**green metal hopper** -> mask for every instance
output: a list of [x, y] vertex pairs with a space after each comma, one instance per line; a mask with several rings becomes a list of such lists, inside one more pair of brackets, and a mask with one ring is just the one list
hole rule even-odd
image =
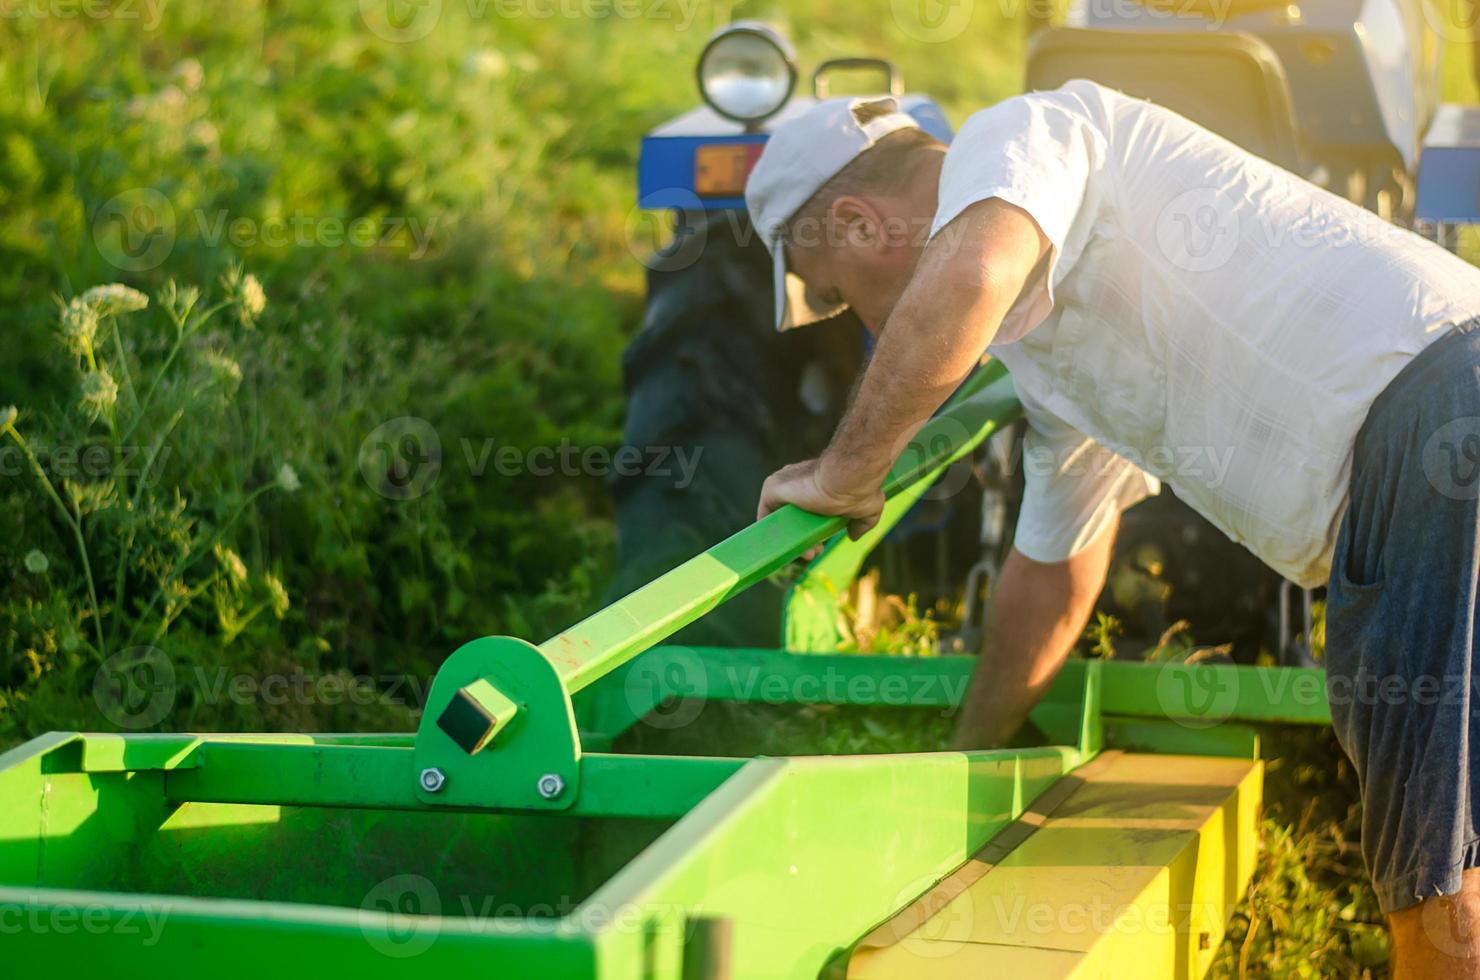
[[[784, 508], [541, 645], [495, 636], [459, 648], [436, 674], [418, 732], [404, 735], [45, 735], [0, 757], [0, 947], [15, 976], [278, 976], [439, 977], [684, 977], [947, 976], [1005, 967], [1033, 976], [1202, 975], [1251, 871], [1261, 772], [1254, 732], [1236, 722], [1328, 722], [1320, 671], [1071, 661], [1032, 718], [1051, 744], [1002, 751], [938, 752], [942, 719], [964, 692], [972, 657], [911, 658], [662, 646], [663, 639], [839, 531], [842, 522]], [[990, 366], [917, 438], [890, 475], [887, 527], [939, 472], [1017, 414], [1006, 373]], [[918, 753], [753, 757], [724, 703], [749, 703], [777, 712], [817, 711], [824, 722], [858, 713], [920, 743]], [[815, 565], [852, 574], [879, 531], [858, 543], [835, 543]]]

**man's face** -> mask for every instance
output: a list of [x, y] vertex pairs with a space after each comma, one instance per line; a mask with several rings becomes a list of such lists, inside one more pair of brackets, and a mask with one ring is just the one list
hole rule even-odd
[[847, 303], [873, 334], [882, 330], [908, 283], [928, 238], [936, 207], [941, 154], [926, 154], [908, 191], [897, 196], [842, 196], [833, 202], [824, 228], [796, 230], [803, 247], [788, 247], [788, 260], [791, 270], [801, 277], [812, 291], [830, 303]]
[[851, 308], [871, 333], [877, 334], [883, 327], [909, 280], [919, 251], [907, 245], [864, 247], [844, 242], [791, 251], [789, 260], [792, 270], [804, 280], [812, 291], [829, 303], [845, 303]]

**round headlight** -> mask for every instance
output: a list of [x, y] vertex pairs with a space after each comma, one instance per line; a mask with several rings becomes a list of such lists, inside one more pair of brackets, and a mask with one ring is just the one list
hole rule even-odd
[[701, 96], [719, 114], [743, 123], [756, 123], [774, 114], [785, 105], [795, 85], [797, 75], [793, 50], [783, 37], [765, 25], [741, 20], [723, 28], [712, 37], [699, 58], [698, 79]]

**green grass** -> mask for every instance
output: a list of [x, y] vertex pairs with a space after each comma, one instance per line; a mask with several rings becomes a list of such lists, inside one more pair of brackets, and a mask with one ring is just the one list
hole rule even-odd
[[[638, 138], [647, 128], [695, 104], [691, 66], [710, 29], [734, 16], [768, 17], [790, 32], [805, 66], [842, 54], [889, 55], [913, 90], [934, 94], [954, 120], [1019, 89], [1024, 29], [996, 4], [974, 4], [964, 31], [940, 43], [924, 41], [905, 4], [647, 3], [653, 18], [497, 16], [495, 5], [446, 2], [434, 30], [407, 44], [376, 35], [352, 3], [243, 0], [237, 3], [137, 5], [101, 20], [28, 11], [0, 25], [0, 406], [19, 408], [0, 450], [0, 748], [51, 729], [340, 730], [411, 727], [417, 693], [446, 653], [471, 636], [508, 632], [540, 640], [592, 608], [612, 562], [613, 534], [604, 483], [593, 475], [501, 476], [478, 465], [500, 447], [616, 446], [622, 420], [619, 357], [641, 314], [643, 224], [632, 208]], [[1354, 783], [1329, 741], [1275, 734], [1262, 871], [1218, 974], [1348, 976], [1382, 963], [1382, 933], [1352, 849]], [[424, 421], [441, 443], [441, 471], [424, 494], [403, 500], [371, 433], [407, 415]], [[100, 314], [85, 345], [59, 307], [91, 287], [119, 281], [150, 296], [147, 310]], [[135, 262], [122, 252], [108, 215], [141, 207], [169, 244], [162, 255]], [[117, 691], [117, 677], [161, 665], [174, 671], [175, 695], [163, 711], [141, 712]], [[834, 751], [887, 744], [890, 732], [864, 720], [835, 732]], [[230, 680], [305, 679], [317, 695], [267, 699]], [[1467, 63], [1452, 58], [1445, 75], [1449, 98], [1473, 98]], [[259, 312], [246, 284], [249, 273], [266, 296]], [[926, 632], [905, 626], [893, 635], [915, 644]], [[367, 241], [345, 242], [350, 227], [370, 230]]]

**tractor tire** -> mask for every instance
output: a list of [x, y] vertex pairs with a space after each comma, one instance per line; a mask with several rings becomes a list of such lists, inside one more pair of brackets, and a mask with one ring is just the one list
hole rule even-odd
[[[779, 333], [774, 329], [771, 260], [743, 211], [713, 211], [690, 217], [671, 247], [648, 261], [648, 298], [641, 330], [623, 354], [623, 374], [628, 403], [624, 434], [625, 445], [642, 448], [646, 459], [682, 457], [696, 462], [687, 481], [674, 465], [611, 478], [618, 530], [617, 571], [607, 599], [618, 598], [753, 522], [763, 479], [782, 465], [820, 454], [840, 417], [863, 358], [862, 327], [850, 313], [802, 330]], [[783, 588], [764, 581], [679, 633], [673, 640], [691, 645], [774, 646], [779, 638]]]

